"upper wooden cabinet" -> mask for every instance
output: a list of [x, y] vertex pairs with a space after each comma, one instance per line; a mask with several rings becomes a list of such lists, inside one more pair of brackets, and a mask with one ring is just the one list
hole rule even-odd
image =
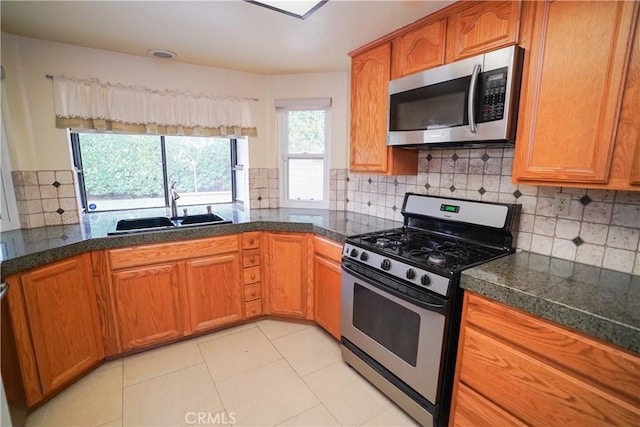
[[640, 417], [640, 359], [637, 354], [626, 351], [564, 328], [547, 321], [485, 298], [465, 292], [450, 425], [455, 426], [485, 426], [512, 425], [547, 426], [636, 425]]
[[10, 312], [19, 353], [24, 386], [29, 406], [67, 385], [102, 360], [104, 356], [92, 277], [90, 255], [87, 253], [32, 270], [11, 281], [11, 287], [8, 292]]
[[[543, 185], [598, 187], [628, 189], [640, 130], [639, 95], [640, 64], [638, 38], [633, 42], [634, 29], [637, 24], [638, 2], [595, 2], [545, 1], [524, 3], [521, 43], [525, 50], [524, 70], [513, 174], [514, 181]], [[634, 53], [630, 64], [631, 45]]]
[[447, 52], [446, 61], [448, 63], [467, 57], [479, 54], [517, 43], [518, 39], [520, 19], [521, 1], [485, 1], [483, 2], [465, 2], [460, 4], [461, 9], [448, 16]]
[[312, 291], [309, 278], [310, 264], [312, 259], [309, 255], [309, 238], [306, 234], [296, 233], [266, 233], [267, 249], [267, 287], [268, 295], [267, 312], [271, 314], [302, 318], [306, 318], [313, 315], [312, 302]]
[[386, 43], [357, 55], [352, 58], [351, 82], [351, 119], [350, 170], [354, 172], [375, 173], [394, 175], [417, 174], [418, 153], [414, 150], [404, 150], [387, 146], [388, 98], [388, 84], [390, 79], [391, 57], [391, 43]]
[[393, 40], [392, 45], [392, 69], [391, 78], [393, 79], [401, 77], [430, 68], [444, 64], [445, 55], [446, 20], [444, 18], [418, 28], [400, 36]]

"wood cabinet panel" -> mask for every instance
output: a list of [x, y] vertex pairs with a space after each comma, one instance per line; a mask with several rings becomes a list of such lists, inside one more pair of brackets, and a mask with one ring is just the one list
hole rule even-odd
[[262, 301], [259, 299], [255, 300], [245, 302], [245, 314], [246, 318], [249, 318], [261, 315], [262, 313]]
[[260, 250], [258, 249], [250, 249], [248, 250], [244, 250], [243, 253], [243, 267], [245, 268], [259, 265], [260, 263]]
[[111, 283], [111, 271], [108, 254], [106, 250], [91, 252], [91, 258], [97, 306], [102, 334], [105, 356], [106, 358], [121, 353], [119, 332], [116, 321], [115, 307]]
[[260, 247], [260, 232], [247, 232], [243, 233], [242, 238], [242, 246], [243, 250], [250, 249], [254, 249]]
[[558, 183], [606, 183], [609, 175], [616, 134], [617, 120], [623, 91], [625, 71], [629, 55], [630, 36], [637, 19], [637, 2], [581, 2], [545, 1], [529, 4], [525, 16], [532, 33], [523, 36], [522, 44], [525, 49], [525, 63], [514, 164], [513, 180]]
[[315, 308], [314, 313], [315, 321], [337, 339], [340, 340], [340, 314], [341, 292], [341, 266], [338, 262], [333, 262], [321, 256], [314, 255], [314, 288], [315, 296], [314, 300]]
[[261, 283], [256, 283], [244, 286], [244, 299], [245, 301], [249, 301], [257, 299], [260, 299], [262, 295], [261, 290]]
[[547, 321], [473, 294], [465, 292], [452, 409], [452, 425], [467, 425], [483, 413], [498, 416], [513, 417], [517, 422], [507, 424], [582, 426], [587, 425], [634, 425], [640, 417], [640, 403], [638, 391], [640, 384], [640, 356], [558, 326]]
[[229, 235], [218, 237], [192, 240], [170, 243], [163, 243], [130, 247], [126, 248], [109, 250], [110, 261], [112, 269], [119, 269], [142, 265], [148, 265], [180, 260], [234, 252], [239, 250], [239, 235]]
[[[640, 358], [619, 350], [610, 346], [548, 322], [542, 322], [534, 317], [482, 298], [469, 298], [466, 311], [466, 321], [476, 329], [481, 330], [483, 334], [495, 336], [501, 340], [535, 355], [549, 365], [571, 372], [574, 376], [596, 388], [607, 390], [625, 400], [631, 405], [640, 407]], [[595, 371], [599, 374], [594, 376]]]
[[391, 78], [393, 79], [405, 76], [413, 73], [444, 64], [445, 56], [446, 19], [441, 19], [404, 34], [393, 41], [392, 48], [392, 69]]
[[178, 264], [163, 264], [118, 271], [112, 274], [112, 278], [116, 313], [121, 340], [122, 349], [127, 350], [151, 345], [182, 336], [184, 332], [182, 313], [182, 302], [179, 286]]
[[191, 328], [193, 332], [205, 330], [232, 323], [242, 320], [242, 306], [243, 300], [239, 253], [232, 253], [193, 260], [185, 262], [186, 278], [186, 284]]
[[447, 63], [456, 61], [463, 58], [479, 54], [517, 43], [519, 31], [521, 2], [517, 1], [485, 1], [481, 2], [466, 2], [471, 5], [449, 16], [448, 20], [447, 57]]
[[469, 427], [493, 427], [506, 426], [523, 427], [526, 425], [501, 408], [463, 384], [458, 385], [454, 414], [451, 419], [449, 424], [452, 426]]
[[335, 242], [331, 240], [317, 236], [314, 236], [313, 242], [314, 248], [315, 253], [335, 262], [340, 263], [342, 258], [342, 252], [343, 244]]
[[388, 85], [390, 78], [391, 56], [391, 43], [386, 43], [352, 57], [351, 84], [351, 132], [350, 155], [350, 170], [354, 172], [360, 172], [390, 174], [417, 174], [417, 151], [392, 148], [387, 146], [388, 100]]
[[258, 266], [254, 266], [256, 267], [251, 267], [243, 269], [243, 280], [244, 284], [250, 284], [258, 282], [261, 280], [260, 267]]
[[24, 298], [42, 392], [44, 396], [68, 383], [102, 360], [104, 355], [92, 278], [90, 256], [88, 253], [36, 269], [22, 275]]
[[272, 314], [303, 318], [307, 316], [309, 308], [307, 302], [309, 298], [308, 292], [309, 268], [308, 264], [309, 260], [307, 235], [298, 233], [268, 233], [266, 237], [268, 248], [268, 261], [266, 266], [268, 273], [268, 310]]
[[460, 381], [492, 401], [497, 401], [508, 412], [518, 414], [526, 423], [534, 425], [561, 425], [565, 426], [606, 425], [633, 425], [640, 418], [640, 412], [607, 394], [580, 381], [515, 349], [476, 331], [472, 328], [467, 328], [465, 335], [464, 352], [460, 364]]

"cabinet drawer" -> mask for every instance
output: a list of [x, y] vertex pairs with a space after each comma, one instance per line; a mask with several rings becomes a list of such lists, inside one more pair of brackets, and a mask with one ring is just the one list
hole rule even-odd
[[260, 299], [259, 299], [251, 301], [245, 302], [245, 313], [247, 318], [257, 316], [261, 314], [262, 314], [262, 300]]
[[248, 233], [243, 233], [242, 242], [242, 248], [245, 249], [251, 249], [258, 248], [260, 245], [260, 239], [259, 232], [246, 232]]
[[251, 250], [247, 250], [243, 251], [243, 267], [247, 267], [256, 266], [260, 264], [260, 250], [258, 249], [249, 249]]
[[261, 297], [261, 283], [253, 283], [255, 284], [246, 285], [244, 288], [244, 297], [245, 301], [249, 301], [262, 298]]
[[633, 406], [640, 407], [640, 382], [637, 377], [640, 373], [640, 358], [628, 353], [548, 322], [495, 302], [474, 295], [468, 297], [466, 321], [476, 329], [518, 348], [564, 371], [571, 373], [582, 381], [589, 383], [594, 387], [605, 390], [624, 399]]
[[471, 389], [460, 383], [458, 387], [451, 423], [452, 426], [468, 426], [483, 427], [506, 426], [526, 426], [522, 422]]
[[257, 266], [256, 267], [252, 267], [244, 269], [243, 274], [244, 280], [244, 284], [248, 284], [255, 283], [259, 282], [261, 280], [260, 275], [260, 268], [261, 267]]
[[589, 385], [571, 374], [544, 363], [526, 353], [499, 341], [467, 325], [465, 330], [464, 345], [459, 369], [460, 381], [490, 401], [498, 402], [505, 411], [517, 415], [525, 424], [536, 425], [578, 426], [599, 425], [635, 425], [640, 416], [638, 409], [601, 389]]
[[225, 253], [234, 252], [239, 250], [239, 235], [230, 235], [219, 237], [193, 240], [169, 243], [163, 243], [110, 250], [108, 251], [112, 269], [118, 269], [136, 266], [146, 265], [191, 258], [195, 258]]

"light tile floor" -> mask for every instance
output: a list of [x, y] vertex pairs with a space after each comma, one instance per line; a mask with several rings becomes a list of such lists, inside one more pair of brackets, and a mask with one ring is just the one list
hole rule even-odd
[[26, 426], [211, 426], [215, 425], [290, 426], [416, 426], [415, 422], [370, 384], [342, 361], [338, 343], [319, 327], [272, 320], [263, 320], [240, 326], [106, 363], [83, 378], [29, 415]]

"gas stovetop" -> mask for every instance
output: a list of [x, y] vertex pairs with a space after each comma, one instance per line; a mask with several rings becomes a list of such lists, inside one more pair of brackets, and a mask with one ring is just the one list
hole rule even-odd
[[416, 262], [425, 266], [433, 266], [449, 271], [463, 269], [494, 258], [509, 251], [504, 249], [496, 249], [465, 241], [451, 237], [434, 234], [424, 230], [403, 227], [394, 229], [368, 233], [350, 237], [348, 241], [362, 248]]
[[409, 284], [446, 296], [451, 295], [463, 270], [513, 252], [520, 206], [406, 193], [403, 207], [404, 227], [366, 233], [347, 237], [343, 250], [343, 262], [347, 262], [350, 268], [366, 275], [375, 276], [382, 280], [386, 277], [391, 277], [403, 284]]

